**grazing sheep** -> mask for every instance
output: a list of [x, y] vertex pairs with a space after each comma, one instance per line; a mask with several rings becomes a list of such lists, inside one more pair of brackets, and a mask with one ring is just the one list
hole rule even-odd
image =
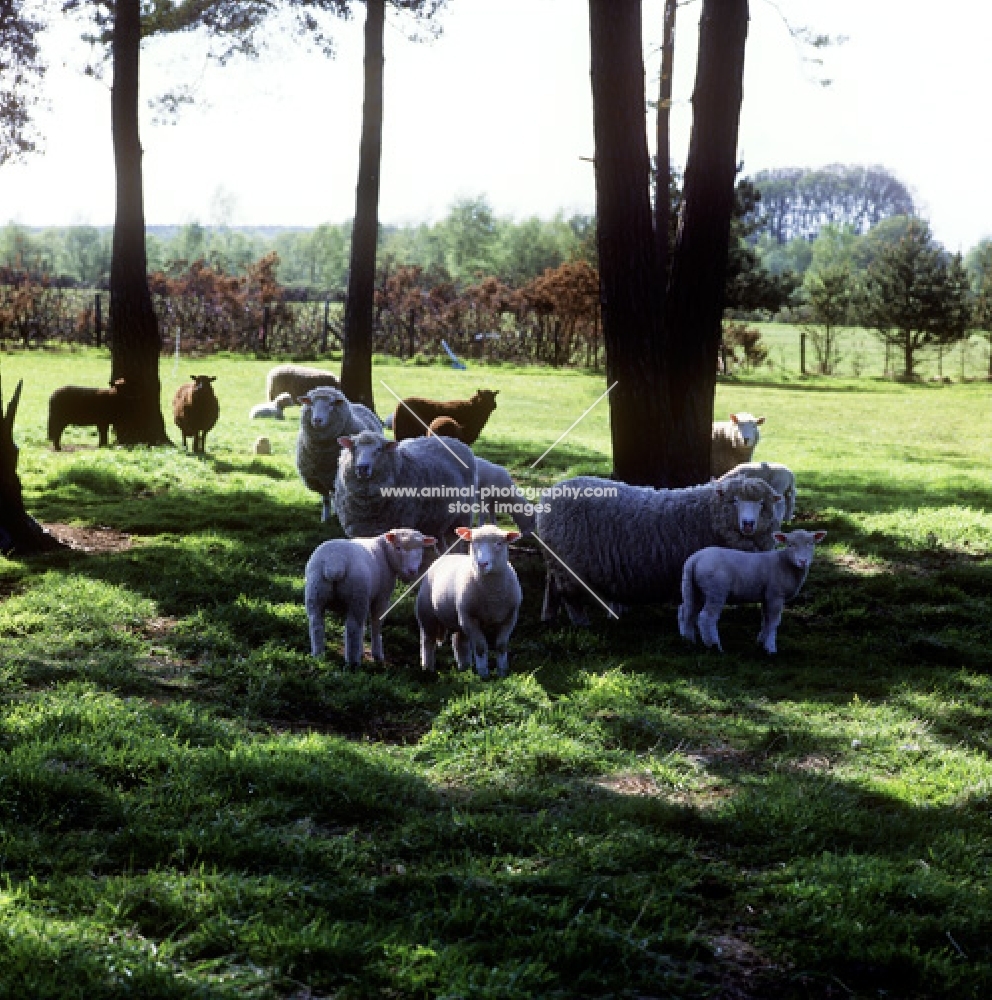
[[731, 413], [728, 421], [713, 422], [711, 453], [711, 476], [718, 478], [737, 465], [750, 462], [760, 438], [758, 426], [764, 423], [765, 417], [755, 417], [748, 412]]
[[719, 481], [725, 481], [731, 478], [742, 476], [763, 480], [782, 496], [780, 520], [784, 522], [791, 521], [794, 515], [796, 498], [796, 487], [795, 476], [787, 466], [778, 463], [758, 462], [741, 463], [719, 478]]
[[534, 506], [514, 483], [507, 469], [497, 464], [476, 456], [477, 482], [482, 523], [495, 523], [495, 514], [501, 512], [509, 513], [522, 535], [529, 535], [533, 533], [536, 516]]
[[522, 599], [522, 592], [515, 572], [508, 560], [509, 543], [520, 537], [518, 532], [505, 532], [495, 526], [487, 525], [473, 530], [462, 527], [456, 529], [459, 536], [470, 543], [469, 554], [446, 554], [431, 565], [419, 590], [415, 611], [421, 634], [421, 664], [424, 670], [435, 671], [436, 645], [450, 632], [455, 660], [459, 669], [465, 669], [474, 660], [476, 670], [481, 678], [488, 678], [488, 651], [490, 646], [495, 650], [497, 673], [502, 677], [508, 673], [508, 642], [516, 622]]
[[57, 389], [51, 394], [49, 401], [48, 436], [56, 451], [61, 450], [61, 436], [67, 426], [95, 426], [98, 431], [99, 448], [107, 446], [109, 427], [117, 422], [122, 402], [122, 388], [126, 384], [124, 379], [117, 379], [107, 388], [72, 386], [64, 386]]
[[272, 455], [272, 448], [270, 439], [265, 436], [259, 436], [255, 441], [253, 447], [253, 454], [258, 455]]
[[305, 606], [308, 614], [312, 656], [320, 656], [325, 650], [324, 613], [329, 608], [345, 616], [345, 638], [344, 659], [349, 664], [359, 664], [362, 660], [366, 621], [370, 621], [372, 657], [379, 662], [384, 660], [381, 618], [387, 609], [397, 578], [411, 584], [419, 574], [425, 548], [435, 545], [436, 540], [415, 530], [402, 527], [368, 539], [336, 539], [324, 542], [314, 550], [305, 567]]
[[[391, 524], [404, 524], [444, 540], [456, 527], [470, 524], [475, 492], [476, 463], [470, 448], [460, 442], [440, 437], [416, 438], [401, 442], [389, 441], [379, 432], [364, 431], [356, 436], [338, 439], [342, 448], [335, 487], [335, 505], [341, 526], [349, 537], [377, 535]], [[418, 495], [382, 495], [383, 488], [400, 488]]]
[[217, 379], [213, 376], [191, 375], [191, 381], [179, 386], [173, 398], [173, 409], [174, 421], [182, 435], [184, 450], [187, 446], [187, 437], [193, 437], [193, 453], [204, 453], [206, 434], [215, 426], [219, 416], [219, 403], [213, 389], [212, 383]]
[[449, 417], [460, 426], [459, 439], [469, 446], [475, 442], [496, 406], [495, 398], [499, 390], [480, 389], [468, 400], [438, 401], [421, 397], [409, 397], [400, 402], [395, 409], [393, 424], [394, 437], [398, 441], [427, 434], [432, 421], [440, 417]]
[[266, 383], [268, 400], [273, 401], [282, 393], [287, 392], [294, 401], [311, 390], [320, 387], [340, 388], [339, 380], [332, 372], [322, 369], [293, 364], [283, 364], [273, 367], [268, 373]]
[[826, 531], [795, 530], [788, 533], [777, 532], [773, 536], [784, 548], [763, 552], [747, 552], [718, 547], [708, 547], [696, 552], [686, 560], [682, 576], [682, 602], [678, 612], [680, 634], [695, 643], [698, 632], [707, 647], [715, 647], [722, 652], [717, 626], [721, 611], [726, 603], [762, 603], [762, 626], [757, 640], [770, 655], [776, 653], [776, 636], [785, 602], [795, 597], [805, 581], [814, 555], [814, 546], [825, 537]]
[[654, 602], [676, 595], [685, 558], [710, 544], [751, 551], [772, 549], [774, 532], [781, 526], [773, 506], [782, 499], [762, 480], [741, 478], [688, 488], [656, 490], [593, 477], [575, 477], [545, 491], [537, 508], [535, 536], [547, 546], [545, 553], [547, 576], [542, 620], [553, 620], [563, 599], [572, 624], [586, 624], [587, 587], [602, 601], [625, 605]]
[[257, 404], [249, 410], [249, 419], [271, 418], [280, 420], [284, 419], [284, 408], [294, 404], [294, 398], [287, 392], [282, 392], [272, 402]]
[[[340, 390], [321, 386], [299, 397], [302, 408], [296, 451], [297, 470], [307, 487], [322, 497], [322, 521], [327, 522], [334, 510], [332, 498], [341, 447], [338, 440], [342, 435], [353, 435], [365, 430], [381, 430], [381, 423], [378, 417], [364, 405], [350, 402]], [[402, 521], [393, 521], [371, 534], [377, 534]]]
[[446, 416], [436, 418], [430, 422], [427, 436], [434, 435], [451, 437], [457, 440], [463, 440], [464, 429], [457, 421], [450, 417]]

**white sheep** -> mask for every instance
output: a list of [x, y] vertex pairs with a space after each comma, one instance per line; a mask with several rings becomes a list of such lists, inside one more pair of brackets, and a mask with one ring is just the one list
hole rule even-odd
[[790, 522], [794, 515], [796, 499], [796, 483], [794, 474], [788, 467], [780, 463], [758, 462], [749, 462], [739, 464], [718, 479], [724, 481], [739, 476], [761, 479], [769, 484], [778, 493], [782, 495], [780, 520], [784, 522]]
[[684, 561], [695, 551], [713, 544], [745, 550], [768, 550], [774, 546], [773, 534], [781, 525], [774, 508], [782, 498], [761, 480], [740, 478], [681, 489], [652, 489], [594, 477], [576, 477], [545, 490], [537, 509], [535, 536], [543, 545], [547, 575], [542, 620], [554, 620], [563, 601], [573, 624], [587, 624], [586, 604], [594, 597], [615, 606], [656, 602], [677, 593]]
[[446, 554], [431, 565], [419, 590], [415, 611], [421, 634], [421, 665], [426, 671], [435, 671], [436, 647], [449, 632], [458, 669], [464, 669], [473, 663], [480, 678], [488, 678], [488, 654], [490, 646], [495, 651], [497, 674], [502, 677], [508, 673], [508, 643], [517, 619], [522, 599], [522, 592], [515, 572], [508, 560], [509, 544], [521, 536], [519, 532], [502, 530], [492, 524], [472, 530], [462, 527], [456, 529], [459, 536], [470, 543], [469, 554]]
[[249, 419], [271, 418], [280, 420], [284, 419], [284, 408], [294, 404], [294, 398], [289, 392], [282, 392], [272, 402], [256, 404], [249, 410]]
[[[328, 521], [334, 510], [332, 498], [341, 447], [337, 439], [343, 435], [352, 435], [366, 429], [380, 431], [382, 426], [378, 417], [364, 405], [350, 402], [340, 390], [321, 386], [298, 398], [302, 408], [296, 451], [297, 470], [308, 488], [322, 496], [322, 521]], [[368, 534], [377, 534], [402, 521], [393, 521]]]
[[274, 401], [282, 392], [288, 392], [294, 400], [313, 389], [321, 387], [340, 388], [339, 381], [332, 371], [289, 363], [273, 367], [267, 374], [266, 387], [267, 400]]
[[533, 533], [536, 517], [534, 506], [512, 480], [509, 471], [504, 467], [477, 456], [475, 459], [477, 472], [478, 500], [481, 509], [480, 516], [482, 523], [495, 523], [497, 513], [505, 511], [509, 513], [519, 530], [525, 535]]
[[442, 539], [446, 547], [454, 528], [471, 524], [475, 490], [476, 463], [471, 448], [460, 442], [440, 437], [417, 437], [398, 442], [387, 440], [380, 432], [365, 431], [355, 436], [344, 436], [338, 440], [342, 448], [335, 488], [335, 506], [342, 528], [349, 537], [376, 535], [393, 524], [405, 524]]
[[401, 528], [367, 539], [334, 539], [323, 543], [314, 550], [305, 567], [305, 605], [308, 617], [312, 656], [320, 656], [326, 650], [324, 614], [328, 608], [345, 617], [344, 659], [351, 666], [362, 661], [366, 621], [370, 622], [372, 657], [380, 662], [384, 659], [381, 618], [387, 608], [398, 576], [405, 583], [412, 583], [419, 574], [425, 549], [435, 545], [436, 540], [413, 529]]
[[757, 640], [770, 655], [776, 653], [776, 638], [785, 602], [795, 597], [805, 581], [814, 555], [814, 546], [826, 536], [826, 531], [795, 530], [788, 533], [775, 533], [773, 538], [786, 547], [766, 552], [747, 552], [717, 547], [708, 547], [695, 553], [686, 560], [682, 576], [682, 601], [678, 613], [680, 633], [687, 640], [695, 642], [698, 632], [707, 647], [715, 647], [722, 652], [717, 626], [721, 611], [726, 603], [762, 603], [762, 626]]
[[711, 452], [711, 476], [719, 478], [735, 466], [742, 463], [750, 462], [756, 446], [760, 439], [759, 425], [764, 423], [765, 417], [756, 417], [747, 412], [731, 413], [728, 421], [713, 422]]

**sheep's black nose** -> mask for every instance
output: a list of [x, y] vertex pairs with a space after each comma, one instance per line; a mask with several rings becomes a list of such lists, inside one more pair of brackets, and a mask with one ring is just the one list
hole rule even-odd
[[741, 526], [742, 533], [747, 534], [753, 534], [755, 529], [755, 522], [750, 520], [742, 521]]

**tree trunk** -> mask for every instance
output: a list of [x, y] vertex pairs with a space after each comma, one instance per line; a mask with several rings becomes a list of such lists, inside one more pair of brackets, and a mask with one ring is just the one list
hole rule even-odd
[[683, 208], [666, 304], [665, 327], [666, 394], [671, 415], [669, 424], [659, 436], [665, 448], [660, 478], [665, 486], [685, 486], [708, 481], [715, 387], [737, 163], [737, 144], [748, 19], [748, 0], [704, 0], [701, 14], [698, 59], [693, 104], [693, 123], [686, 169]]
[[614, 477], [635, 485], [664, 485], [664, 443], [670, 422], [662, 387], [665, 361], [661, 350], [662, 290], [649, 194], [650, 170], [645, 127], [645, 87], [641, 45], [641, 0], [589, 0], [597, 207], [597, 234], [607, 385], [618, 383], [609, 396]]
[[116, 175], [116, 210], [111, 261], [109, 326], [112, 368], [111, 382], [121, 378], [127, 380], [120, 417], [115, 425], [119, 443], [156, 445], [169, 444], [160, 407], [159, 355], [161, 347], [159, 330], [147, 281], [141, 150], [138, 123], [138, 106], [141, 14], [139, 0], [117, 0], [113, 36], [112, 134]]
[[663, 38], [658, 107], [656, 117], [656, 134], [657, 148], [655, 182], [655, 236], [658, 249], [659, 269], [663, 282], [667, 284], [669, 257], [669, 232], [671, 224], [671, 169], [670, 126], [674, 60], [674, 48], [677, 0], [665, 0], [663, 27]]
[[341, 372], [341, 388], [349, 400], [373, 407], [372, 366], [374, 300], [383, 103], [383, 41], [385, 17], [385, 0], [367, 0], [367, 13], [365, 29], [364, 98], [355, 216], [352, 237], [349, 280], [345, 313], [344, 348]]
[[25, 510], [21, 485], [17, 472], [18, 450], [13, 439], [13, 428], [23, 383], [19, 382], [4, 415], [2, 391], [0, 394], [0, 553], [8, 556], [12, 555], [21, 556], [63, 548], [63, 544], [45, 531]]

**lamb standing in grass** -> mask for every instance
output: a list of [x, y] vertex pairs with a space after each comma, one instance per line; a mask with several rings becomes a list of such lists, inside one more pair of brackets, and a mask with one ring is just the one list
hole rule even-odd
[[760, 479], [766, 482], [778, 493], [782, 495], [780, 519], [784, 522], [791, 521], [794, 515], [796, 498], [796, 483], [794, 474], [787, 466], [778, 463], [760, 462], [750, 462], [737, 465], [718, 480], [723, 481], [740, 476]]
[[[469, 446], [451, 439], [435, 437], [415, 438], [397, 443], [374, 431], [364, 431], [356, 436], [338, 439], [342, 449], [335, 488], [335, 505], [341, 526], [349, 537], [366, 537], [378, 534], [393, 524], [403, 524], [439, 538], [447, 548], [454, 528], [470, 524], [476, 473], [476, 460]], [[411, 495], [382, 495], [382, 489], [402, 488]]]
[[683, 489], [651, 489], [593, 477], [575, 477], [546, 490], [537, 511], [535, 537], [544, 544], [547, 580], [542, 620], [554, 620], [563, 600], [573, 625], [589, 622], [584, 605], [591, 600], [588, 588], [603, 602], [625, 605], [656, 602], [677, 594], [684, 561], [695, 551], [714, 544], [745, 550], [766, 550], [774, 547], [773, 533], [781, 526], [774, 507], [782, 499], [768, 484], [756, 479], [736, 479]]
[[420, 572], [424, 549], [435, 545], [435, 539], [412, 529], [401, 528], [367, 539], [335, 539], [322, 543], [312, 554], [305, 568], [305, 606], [308, 614], [312, 656], [320, 656], [326, 649], [324, 616], [328, 607], [345, 617], [345, 661], [350, 665], [360, 664], [363, 656], [366, 621], [370, 621], [372, 657], [381, 663], [384, 659], [381, 619], [388, 607], [397, 578], [411, 584]]
[[488, 525], [474, 530], [463, 527], [456, 529], [459, 536], [470, 543], [470, 554], [447, 554], [438, 559], [428, 570], [417, 597], [416, 615], [421, 631], [421, 665], [426, 670], [435, 671], [436, 647], [450, 631], [455, 659], [459, 670], [474, 664], [479, 677], [488, 678], [488, 653], [490, 646], [495, 650], [497, 674], [502, 677], [508, 673], [508, 642], [516, 622], [522, 599], [522, 592], [515, 572], [508, 560], [509, 543], [520, 537], [518, 532], [505, 532], [495, 526]]
[[268, 403], [262, 403], [254, 405], [249, 412], [249, 419], [260, 419], [265, 418], [282, 420], [285, 416], [283, 410], [294, 403], [294, 398], [287, 392], [282, 392], [274, 400]]
[[752, 460], [754, 450], [760, 439], [759, 425], [764, 423], [765, 417], [755, 417], [747, 412], [731, 413], [728, 421], [713, 422], [711, 457], [711, 476], [719, 478], [735, 466]]
[[[297, 470], [307, 487], [322, 496], [322, 521], [327, 522], [334, 510], [332, 499], [341, 447], [337, 439], [344, 435], [353, 435], [365, 430], [380, 431], [382, 426], [378, 417], [362, 404], [350, 403], [340, 390], [321, 386], [298, 398], [302, 408], [297, 440], [296, 459]], [[392, 521], [371, 534], [377, 534], [402, 521]]]
[[187, 439], [191, 437], [193, 441], [192, 453], [204, 453], [207, 433], [215, 426], [219, 417], [219, 404], [212, 385], [217, 380], [215, 376], [192, 375], [190, 382], [180, 385], [174, 394], [173, 403], [174, 422], [181, 432], [184, 450], [187, 446]]
[[99, 447], [107, 447], [109, 427], [116, 423], [120, 411], [122, 392], [126, 383], [124, 379], [117, 379], [107, 388], [76, 386], [64, 386], [57, 389], [51, 394], [49, 401], [48, 436], [57, 452], [61, 449], [61, 438], [66, 426], [95, 426], [98, 431]]
[[766, 552], [746, 552], [717, 547], [708, 547], [687, 558], [682, 575], [682, 602], [678, 614], [680, 632], [685, 639], [695, 642], [698, 632], [707, 647], [715, 647], [722, 652], [717, 626], [721, 611], [726, 603], [762, 603], [762, 626], [757, 640], [770, 655], [776, 653], [776, 638], [785, 602], [795, 597], [805, 581], [814, 555], [814, 546], [825, 537], [826, 531], [795, 530], [788, 533], [774, 533], [774, 539], [786, 547]]

